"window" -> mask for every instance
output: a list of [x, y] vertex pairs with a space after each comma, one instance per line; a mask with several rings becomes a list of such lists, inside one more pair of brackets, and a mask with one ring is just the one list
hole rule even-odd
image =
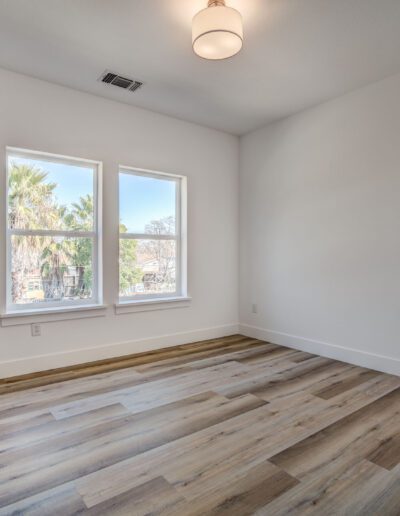
[[8, 216], [7, 231], [7, 311], [12, 312], [20, 310], [58, 308], [79, 305], [97, 304], [101, 302], [99, 249], [100, 245], [100, 228], [98, 206], [98, 190], [101, 165], [97, 162], [8, 148], [7, 153], [7, 176], [8, 180], [7, 203]]
[[185, 229], [186, 225], [185, 178], [183, 177], [126, 168], [121, 168], [119, 176], [120, 218], [119, 287], [120, 300], [125, 301], [141, 300], [145, 299], [182, 297], [186, 295], [186, 252]]

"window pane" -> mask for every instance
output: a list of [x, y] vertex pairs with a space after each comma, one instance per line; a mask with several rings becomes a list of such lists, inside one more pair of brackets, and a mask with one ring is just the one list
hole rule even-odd
[[12, 303], [21, 304], [45, 302], [50, 304], [56, 302], [72, 300], [87, 299], [92, 297], [92, 291], [93, 273], [92, 260], [93, 238], [76, 238], [28, 236], [12, 235], [11, 240], [12, 269], [11, 274], [11, 291]]
[[124, 173], [120, 173], [120, 220], [122, 232], [137, 233], [174, 234], [176, 215], [175, 211], [176, 181], [135, 175]]
[[14, 229], [69, 230], [93, 231], [94, 216], [93, 191], [94, 169], [80, 164], [73, 165], [37, 159], [25, 158], [10, 155], [8, 159], [9, 207], [9, 228]]
[[147, 294], [159, 294], [172, 293], [176, 292], [176, 240], [146, 240], [120, 239], [120, 296], [131, 296]]

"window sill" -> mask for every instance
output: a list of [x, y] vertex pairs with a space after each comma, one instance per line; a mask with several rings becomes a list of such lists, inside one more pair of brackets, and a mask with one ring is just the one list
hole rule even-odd
[[58, 307], [45, 309], [21, 310], [5, 313], [0, 316], [1, 326], [3, 327], [21, 325], [26, 325], [34, 323], [42, 323], [77, 319], [99, 317], [105, 316], [107, 307], [106, 305], [82, 305], [80, 306]]
[[135, 300], [121, 301], [115, 304], [115, 311], [116, 315], [129, 313], [171, 309], [190, 307], [191, 297], [173, 297], [169, 298], [159, 298]]

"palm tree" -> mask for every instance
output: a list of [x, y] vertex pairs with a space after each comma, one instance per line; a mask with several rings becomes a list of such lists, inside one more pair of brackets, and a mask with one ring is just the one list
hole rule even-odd
[[[13, 266], [12, 295], [14, 302], [21, 298], [24, 290], [24, 280], [35, 270], [40, 271], [45, 299], [61, 299], [65, 294], [64, 278], [69, 266], [75, 267], [78, 280], [72, 295], [86, 296], [92, 289], [92, 247], [93, 243], [91, 238], [60, 238], [44, 236], [14, 236], [12, 250], [13, 254], [12, 261]], [[48, 173], [33, 166], [12, 163], [9, 176], [9, 228], [14, 229], [35, 229], [85, 231], [93, 231], [93, 197], [89, 195], [80, 198], [79, 202], [73, 204], [69, 212], [65, 206], [58, 206], [54, 191], [58, 184], [47, 181]]]
[[63, 299], [65, 291], [64, 284], [64, 275], [68, 268], [67, 264], [71, 256], [71, 251], [69, 248], [69, 243], [64, 238], [50, 237], [45, 237], [46, 241], [41, 255], [41, 267], [40, 271], [44, 290], [44, 295], [45, 299]]
[[[74, 240], [72, 256], [71, 257], [72, 264], [75, 268], [78, 275], [76, 294], [82, 297], [86, 297], [91, 290], [92, 286], [92, 260], [93, 242], [91, 238], [78, 238]], [[80, 198], [79, 202], [72, 204], [72, 210], [64, 218], [66, 226], [71, 230], [78, 231], [93, 231], [93, 217], [94, 209], [93, 196], [89, 194]]]
[[[10, 229], [35, 229], [44, 227], [51, 229], [57, 224], [58, 216], [58, 211], [55, 205], [54, 195], [55, 183], [46, 182], [47, 173], [33, 166], [11, 163], [8, 181], [8, 216]], [[23, 296], [23, 279], [37, 264], [43, 245], [43, 238], [36, 236], [20, 236], [14, 235], [12, 241], [12, 296], [14, 303]]]
[[94, 209], [93, 196], [88, 193], [85, 197], [80, 197], [79, 202], [73, 203], [71, 212], [67, 214], [64, 218], [66, 225], [70, 230], [81, 231], [93, 231], [93, 217]]
[[57, 224], [58, 218], [57, 210], [54, 210], [54, 190], [57, 186], [56, 183], [45, 182], [48, 174], [44, 171], [28, 165], [18, 165], [12, 162], [9, 176], [8, 193], [9, 215], [9, 225], [10, 229], [52, 229]]

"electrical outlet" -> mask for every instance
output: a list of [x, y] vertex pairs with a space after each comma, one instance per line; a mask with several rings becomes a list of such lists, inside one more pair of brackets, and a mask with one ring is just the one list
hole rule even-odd
[[31, 333], [32, 337], [36, 337], [41, 336], [41, 325], [39, 324], [31, 324]]
[[258, 310], [257, 304], [253, 303], [252, 306], [252, 312], [253, 314], [257, 314]]

